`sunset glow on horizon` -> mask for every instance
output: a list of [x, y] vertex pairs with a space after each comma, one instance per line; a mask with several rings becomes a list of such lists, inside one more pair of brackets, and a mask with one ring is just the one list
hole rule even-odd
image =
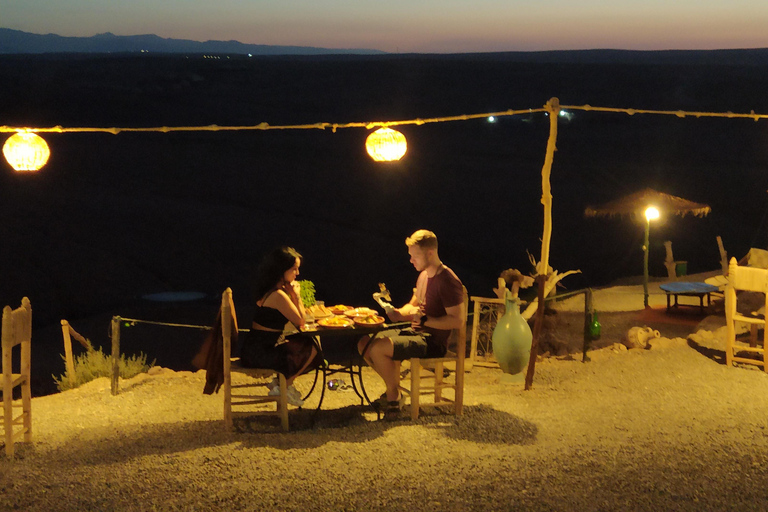
[[255, 1], [221, 0], [215, 3], [196, 0], [135, 1], [95, 0], [29, 0], [21, 1], [0, 0], [0, 27], [40, 34], [85, 37], [107, 32], [122, 35], [154, 34], [166, 38], [197, 40], [233, 40], [253, 44], [372, 49], [395, 53], [445, 53], [587, 49], [621, 49], [640, 50], [762, 48], [768, 47], [768, 3], [763, 0], [683, 0], [677, 1], [587, 0], [577, 3], [561, 0], [524, 1], [520, 0], [421, 0], [417, 2], [398, 0], [382, 3], [358, 2], [349, 0], [307, 1]]

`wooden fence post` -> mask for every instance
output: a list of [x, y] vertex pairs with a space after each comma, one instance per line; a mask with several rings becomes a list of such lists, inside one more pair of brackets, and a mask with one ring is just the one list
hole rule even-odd
[[76, 383], [76, 379], [71, 340], [69, 323], [63, 319], [61, 321], [61, 325], [64, 342], [65, 358], [65, 364], [70, 386], [74, 387]]
[[93, 351], [93, 348], [89, 340], [88, 340], [74, 330], [66, 319], [62, 319], [61, 322], [65, 353], [65, 362], [67, 374], [69, 375], [69, 379], [70, 386], [74, 387], [77, 381], [74, 363], [72, 344], [72, 338], [75, 338], [89, 353]]
[[119, 370], [120, 348], [120, 326], [121, 318], [118, 316], [114, 316], [111, 323], [112, 345], [111, 349], [112, 365], [111, 392], [112, 395], [117, 395], [119, 391], [118, 387], [119, 385]]
[[594, 311], [593, 302], [593, 293], [591, 288], [587, 288], [584, 293], [585, 295], [584, 324], [582, 362], [587, 362], [591, 360], [587, 354], [590, 347], [592, 339], [592, 333], [591, 328], [593, 320]]

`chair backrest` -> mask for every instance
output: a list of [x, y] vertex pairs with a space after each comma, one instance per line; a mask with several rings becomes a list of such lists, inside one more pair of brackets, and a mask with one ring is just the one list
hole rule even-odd
[[456, 331], [457, 337], [456, 350], [457, 358], [456, 369], [457, 375], [461, 374], [462, 376], [458, 381], [457, 384], [463, 388], [463, 375], [465, 368], [467, 332], [468, 309], [469, 297], [466, 287], [463, 285], [463, 300], [462, 323], [460, 327]]
[[8, 306], [3, 307], [2, 328], [2, 362], [3, 378], [10, 384], [13, 367], [12, 353], [15, 346], [21, 345], [20, 353], [19, 374], [28, 375], [31, 367], [31, 305], [28, 297], [23, 297], [21, 306], [13, 310]]
[[232, 291], [229, 287], [222, 293], [221, 314], [221, 324], [224, 343], [225, 359], [225, 363], [231, 356], [232, 331], [237, 332], [238, 328], [235, 308], [232, 295]]
[[747, 265], [750, 267], [755, 267], [759, 268], [764, 269], [768, 268], [768, 250], [761, 249], [757, 248], [750, 248], [750, 249], [747, 255]]
[[468, 316], [468, 300], [469, 300], [466, 287], [463, 287], [463, 295], [464, 299], [462, 315], [463, 320], [462, 327], [451, 330], [451, 333], [448, 340], [448, 348], [450, 353], [455, 346], [456, 352], [458, 355], [458, 347], [461, 342], [461, 337], [464, 336], [464, 341], [466, 344], [466, 323]]
[[232, 291], [229, 287], [223, 292], [220, 313], [220, 318], [222, 331], [223, 347], [223, 366], [224, 376], [225, 402], [229, 402], [229, 389], [231, 389], [231, 365], [232, 343], [232, 338], [233, 326], [236, 333], [238, 329], [235, 309], [232, 296]]
[[469, 298], [467, 290], [465, 286], [462, 287], [463, 293], [463, 299], [462, 322], [461, 326], [457, 329], [452, 330], [451, 336], [449, 343], [455, 339], [456, 355], [462, 354], [466, 355], [467, 328], [468, 310]]
[[728, 277], [729, 279], [729, 285], [738, 290], [758, 292], [764, 292], [768, 291], [768, 269], [748, 266], [739, 266], [735, 258], [731, 258]]
[[[29, 299], [24, 296], [20, 307], [12, 310], [8, 305], [3, 308], [2, 321], [2, 329], [0, 334], [2, 350], [2, 378], [0, 385], [2, 391], [3, 413], [3, 429], [6, 455], [12, 458], [14, 454], [14, 441], [23, 438], [24, 442], [31, 442], [31, 388], [30, 384], [31, 376], [31, 307]], [[21, 388], [21, 414], [14, 416], [13, 392], [16, 387]], [[18, 372], [14, 372], [14, 348], [20, 345], [20, 361], [18, 367]]]

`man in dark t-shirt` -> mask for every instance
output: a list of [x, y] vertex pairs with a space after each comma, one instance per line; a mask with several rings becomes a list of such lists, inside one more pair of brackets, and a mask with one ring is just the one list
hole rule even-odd
[[[461, 281], [452, 270], [443, 264], [438, 255], [436, 234], [427, 230], [418, 230], [406, 239], [410, 261], [419, 273], [414, 293], [410, 301], [400, 308], [384, 308], [391, 321], [412, 321], [412, 328], [399, 331], [386, 331], [371, 343], [364, 355], [367, 362], [385, 381], [387, 389], [381, 400], [387, 402], [388, 410], [399, 411], [400, 394], [398, 388], [400, 376], [400, 362], [413, 357], [443, 357], [447, 349], [447, 341], [451, 330], [460, 327], [465, 318], [463, 288]], [[363, 352], [369, 340], [366, 336], [358, 344], [359, 352]]]

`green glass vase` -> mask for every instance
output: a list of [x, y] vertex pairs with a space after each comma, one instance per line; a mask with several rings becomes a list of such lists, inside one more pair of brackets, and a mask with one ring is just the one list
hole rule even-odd
[[498, 321], [492, 336], [493, 353], [501, 369], [505, 373], [513, 375], [523, 372], [526, 368], [529, 361], [532, 342], [532, 332], [528, 323], [522, 316], [519, 307], [520, 303], [519, 299], [508, 295], [505, 300], [506, 312]]

